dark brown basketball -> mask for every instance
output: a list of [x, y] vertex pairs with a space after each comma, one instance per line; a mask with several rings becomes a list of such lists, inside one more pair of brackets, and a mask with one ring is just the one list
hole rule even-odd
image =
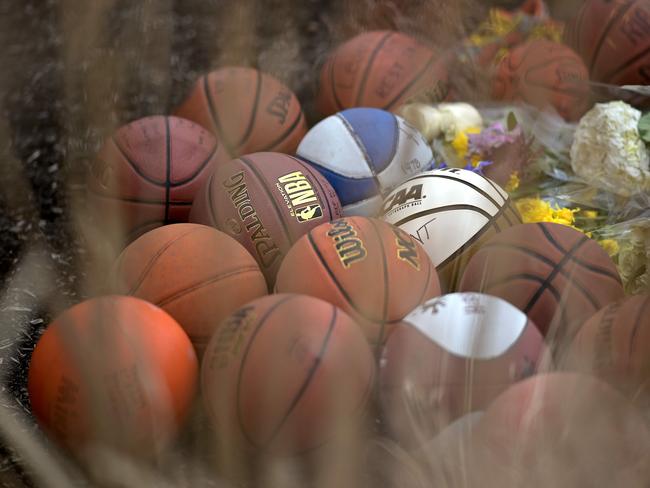
[[284, 255], [298, 238], [316, 226], [341, 216], [341, 206], [335, 192], [325, 178], [307, 164], [291, 156], [278, 153], [256, 153], [235, 159], [219, 166], [198, 195], [190, 216], [190, 221], [213, 226], [229, 234], [239, 241], [257, 260], [270, 286], [274, 283], [276, 274]]
[[359, 107], [370, 107], [392, 110], [396, 108], [409, 97], [428, 88], [432, 95], [438, 85], [438, 94], [441, 100], [445, 98], [447, 93], [446, 71], [436, 52], [408, 35], [392, 31], [372, 31], [363, 33], [349, 40], [337, 48], [330, 56], [321, 70], [319, 91], [317, 97], [317, 106], [322, 115], [327, 116], [348, 108]]
[[196, 193], [209, 176], [218, 161], [225, 158], [222, 147], [209, 132], [192, 122], [178, 117], [154, 116], [137, 120], [120, 128], [104, 144], [91, 167], [87, 182], [89, 202], [93, 216], [103, 229], [126, 237], [127, 243], [147, 231], [167, 223], [186, 222]]
[[536, 39], [516, 47], [499, 62], [492, 77], [493, 95], [496, 100], [523, 102], [541, 109], [551, 106], [566, 120], [578, 120], [589, 107], [589, 76], [588, 71], [581, 59], [574, 51], [565, 45], [544, 39]]
[[365, 409], [374, 385], [375, 367], [372, 354], [360, 329], [347, 314], [330, 304], [315, 298], [297, 295], [271, 295], [243, 306], [222, 323], [207, 348], [202, 365], [201, 381], [203, 397], [219, 443], [230, 453], [243, 450], [258, 454], [299, 454], [323, 445], [337, 436], [341, 429], [354, 426]]
[[621, 390], [638, 403], [648, 407], [650, 403], [650, 295], [639, 295], [609, 304], [585, 322], [574, 339], [564, 358], [563, 364], [564, 368], [595, 374]]
[[230, 157], [256, 152], [271, 151], [293, 154], [307, 130], [306, 122], [298, 99], [288, 87], [272, 76], [252, 68], [240, 67], [225, 67], [200, 77], [190, 94], [177, 109], [175, 114], [196, 122], [215, 134], [224, 145]]
[[361, 217], [348, 217], [318, 226], [304, 236], [291, 248], [278, 272], [276, 290], [285, 293], [302, 293], [323, 299], [339, 307], [351, 315], [361, 326], [369, 342], [374, 346], [382, 344], [392, 328], [405, 316], [421, 303], [440, 294], [440, 283], [434, 266], [422, 245], [401, 229], [376, 219]]
[[599, 81], [618, 85], [633, 84], [645, 85], [650, 83], [650, 0], [586, 0], [568, 32], [567, 40], [581, 56], [590, 71], [592, 79]]
[[503, 298], [525, 312], [545, 336], [559, 341], [571, 338], [576, 328], [588, 317], [607, 304], [622, 297], [624, 292], [616, 267], [605, 251], [595, 242], [580, 232], [567, 226], [552, 223], [519, 224], [503, 231], [487, 241], [468, 263], [461, 280], [460, 291], [478, 291]]
[[175, 224], [161, 227], [145, 234], [128, 246], [116, 261], [114, 271], [114, 285], [117, 293], [134, 296], [148, 301], [162, 308], [178, 321], [191, 339], [197, 351], [201, 353], [220, 322], [241, 305], [266, 294], [267, 290], [264, 278], [256, 262], [243, 246], [227, 235], [210, 227], [196, 224]]

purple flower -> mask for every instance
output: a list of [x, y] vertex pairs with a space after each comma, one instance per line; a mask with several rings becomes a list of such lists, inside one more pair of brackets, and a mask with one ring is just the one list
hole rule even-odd
[[508, 143], [513, 143], [519, 140], [523, 136], [520, 126], [515, 127], [512, 131], [508, 131], [504, 125], [500, 122], [496, 122], [484, 129], [478, 134], [468, 134], [468, 153], [486, 155], [490, 154], [492, 150]]

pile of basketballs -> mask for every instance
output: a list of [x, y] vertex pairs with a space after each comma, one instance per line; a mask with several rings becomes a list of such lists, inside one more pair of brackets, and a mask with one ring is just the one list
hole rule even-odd
[[[309, 130], [297, 97], [278, 79], [252, 68], [226, 66], [201, 77], [173, 115], [145, 117], [119, 128], [100, 150], [87, 178], [88, 209], [101, 236], [121, 249], [106, 283], [110, 292], [75, 305], [52, 321], [35, 347], [29, 371], [29, 393], [33, 412], [45, 432], [76, 457], [97, 444], [138, 459], [150, 459], [170, 447], [198, 409], [205, 413], [219, 463], [306, 455], [335, 445], [346, 432], [376, 433], [366, 425], [379, 418], [381, 433], [409, 452], [420, 452], [450, 425], [474, 412], [485, 412], [471, 424], [472, 447], [462, 461], [493, 481], [513, 470], [539, 480], [548, 459], [564, 459], [578, 474], [607, 472], [607, 480], [646, 468], [650, 433], [645, 418], [650, 390], [650, 296], [625, 297], [616, 266], [600, 246], [578, 230], [554, 223], [524, 224], [505, 190], [483, 175], [462, 168], [432, 169], [433, 151], [419, 131], [392, 111], [417, 92], [432, 85], [445, 96], [454, 87], [437, 52], [404, 34], [384, 31], [364, 33], [341, 45], [322, 67], [317, 104], [324, 118]], [[569, 72], [561, 81], [589, 78], [584, 62], [568, 46], [538, 40], [512, 51], [495, 72], [495, 96], [501, 100], [549, 103], [569, 119], [587, 110], [586, 94], [553, 85], [547, 75], [564, 66]], [[557, 88], [551, 97], [539, 94]]]

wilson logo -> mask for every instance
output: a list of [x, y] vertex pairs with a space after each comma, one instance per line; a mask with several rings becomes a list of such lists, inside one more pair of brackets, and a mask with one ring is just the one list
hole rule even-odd
[[306, 222], [323, 217], [322, 207], [311, 183], [301, 171], [296, 171], [279, 177], [276, 186], [280, 192], [291, 215], [296, 218], [299, 222]]
[[343, 219], [339, 219], [331, 223], [332, 229], [326, 234], [332, 238], [338, 256], [340, 261], [345, 268], [349, 268], [353, 264], [364, 259], [367, 255], [367, 251], [362, 241], [359, 237], [355, 229], [351, 226], [349, 222]]
[[398, 259], [406, 262], [415, 269], [419, 271], [420, 269], [420, 264], [416, 244], [405, 232], [398, 228], [394, 228], [393, 231], [396, 237], [397, 253]]

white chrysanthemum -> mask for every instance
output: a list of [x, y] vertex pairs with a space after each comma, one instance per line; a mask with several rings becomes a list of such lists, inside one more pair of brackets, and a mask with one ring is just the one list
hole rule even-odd
[[593, 186], [624, 196], [628, 196], [650, 190], [650, 158], [644, 142], [640, 137], [637, 126], [642, 113], [622, 101], [598, 104], [582, 117], [575, 132], [574, 139], [571, 149], [571, 165], [574, 172]]
[[434, 139], [443, 138], [448, 142], [452, 141], [458, 133], [466, 130], [472, 127], [482, 127], [483, 122], [480, 113], [473, 106], [466, 103], [445, 103], [434, 106], [418, 103], [404, 105], [399, 111], [399, 115], [417, 128], [425, 137], [431, 143]]

